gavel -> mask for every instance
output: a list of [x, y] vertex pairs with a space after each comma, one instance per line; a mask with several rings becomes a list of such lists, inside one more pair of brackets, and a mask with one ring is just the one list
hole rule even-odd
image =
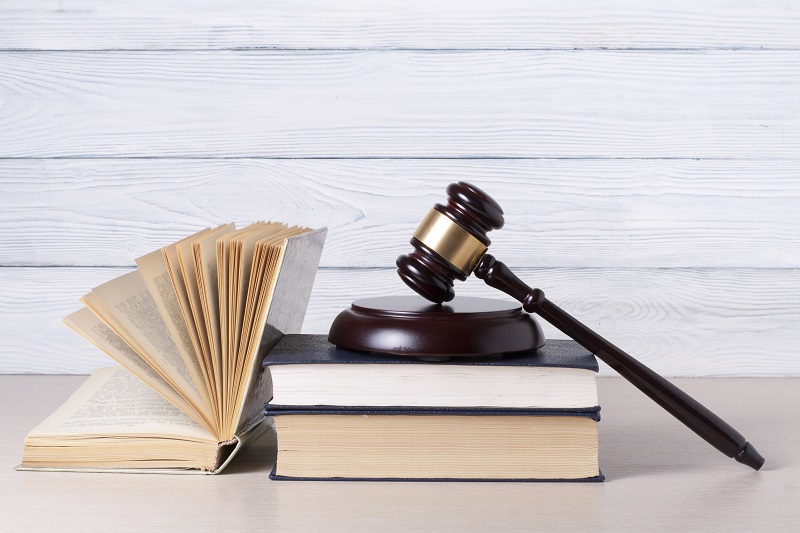
[[547, 299], [541, 289], [528, 287], [507, 266], [486, 252], [491, 242], [486, 233], [504, 226], [504, 212], [497, 202], [479, 188], [464, 181], [447, 186], [447, 205], [437, 204], [428, 212], [411, 239], [412, 252], [397, 259], [398, 274], [407, 285], [425, 299], [439, 304], [454, 299], [454, 279], [464, 281], [472, 273], [487, 284], [504, 292], [520, 302], [525, 312], [537, 314], [588, 350], [719, 451], [756, 470], [761, 468], [765, 460], [742, 435], [715, 414], [661, 376], [608, 341]]

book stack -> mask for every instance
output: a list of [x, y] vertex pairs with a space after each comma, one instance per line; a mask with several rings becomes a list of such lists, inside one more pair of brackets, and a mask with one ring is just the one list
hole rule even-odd
[[572, 341], [551, 341], [535, 352], [487, 358], [457, 358], [445, 361], [429, 362], [410, 357], [373, 354], [339, 348], [329, 343], [324, 335], [286, 335], [263, 360], [272, 378], [273, 394], [264, 414], [273, 417], [278, 441], [277, 463], [270, 477], [274, 479], [350, 480], [603, 481], [598, 464], [598, 406], [596, 382], [597, 363], [593, 355]]

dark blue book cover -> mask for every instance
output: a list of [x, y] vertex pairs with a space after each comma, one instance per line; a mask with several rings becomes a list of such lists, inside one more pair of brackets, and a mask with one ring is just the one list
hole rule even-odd
[[571, 340], [548, 340], [544, 346], [535, 351], [505, 355], [501, 357], [457, 357], [443, 361], [424, 361], [414, 357], [372, 353], [340, 348], [328, 342], [326, 335], [291, 334], [284, 336], [263, 360], [263, 366], [293, 364], [418, 364], [488, 366], [528, 366], [577, 368], [598, 371], [597, 359], [590, 352]]

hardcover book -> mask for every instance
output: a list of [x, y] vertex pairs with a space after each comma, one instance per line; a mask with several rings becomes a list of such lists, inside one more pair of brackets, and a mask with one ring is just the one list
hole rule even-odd
[[273, 389], [270, 409], [323, 405], [354, 407], [451, 407], [455, 408], [554, 409], [592, 412], [598, 410], [596, 379], [598, 364], [593, 355], [572, 340], [551, 340], [538, 350], [499, 357], [459, 358], [431, 362], [412, 357], [370, 353], [340, 348], [328, 342], [325, 335], [286, 335], [265, 358], [263, 364], [270, 369]]
[[63, 405], [25, 437], [21, 469], [143, 472], [147, 471], [219, 473], [250, 438], [265, 428], [263, 405], [271, 396], [269, 374], [262, 371], [262, 357], [286, 334], [300, 331], [327, 230], [289, 227], [284, 224], [259, 222], [238, 230], [231, 224], [207, 229], [136, 260], [138, 269], [101, 285], [82, 298], [85, 307], [63, 319], [65, 323], [125, 367], [99, 370]]
[[278, 480], [372, 480], [483, 481], [602, 481], [598, 463], [597, 412], [477, 410], [456, 409], [354, 410], [343, 408], [321, 408], [316, 409], [267, 409], [267, 414], [273, 417], [278, 440], [277, 462], [270, 478]]

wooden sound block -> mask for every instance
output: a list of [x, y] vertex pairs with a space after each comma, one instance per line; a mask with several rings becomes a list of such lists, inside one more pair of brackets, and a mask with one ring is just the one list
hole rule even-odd
[[433, 304], [418, 295], [367, 298], [355, 301], [350, 308], [341, 312], [331, 324], [328, 340], [341, 348], [433, 359], [498, 355], [509, 353], [531, 351], [544, 345], [545, 339], [541, 327], [530, 314], [524, 312], [518, 303], [483, 298], [459, 297], [445, 304]]

